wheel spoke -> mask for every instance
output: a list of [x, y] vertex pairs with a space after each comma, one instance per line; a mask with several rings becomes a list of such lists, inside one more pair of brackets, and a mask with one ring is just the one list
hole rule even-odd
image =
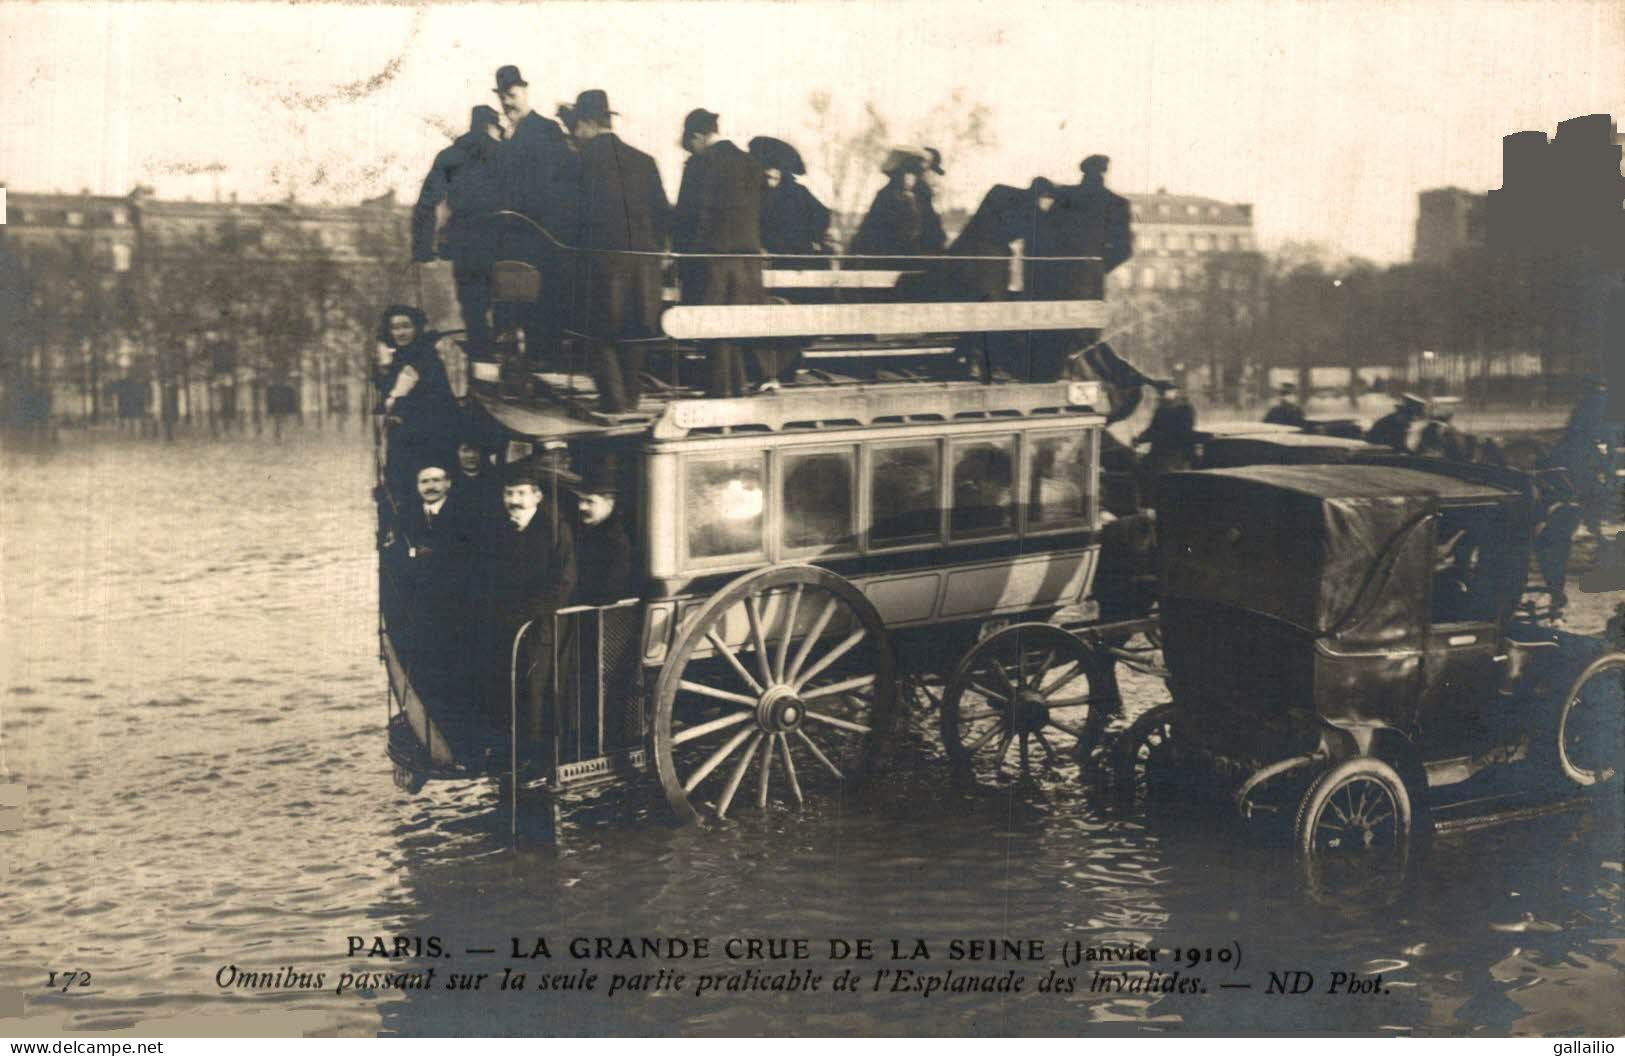
[[770, 774], [773, 756], [773, 735], [763, 738], [760, 766], [758, 793], [758, 808], [765, 810], [767, 805], [770, 782]]
[[818, 760], [839, 780], [845, 780], [842, 773], [816, 745], [803, 729], [797, 726], [795, 732], [807, 746]]
[[798, 677], [793, 684], [798, 691], [809, 681], [827, 669], [866, 637], [867, 631], [861, 626], [805, 672], [798, 672]]
[[871, 732], [870, 727], [843, 719], [828, 715], [824, 713], [809, 709], [805, 711], [806, 718], [838, 728], [858, 733], [867, 734]]
[[684, 784], [685, 792], [691, 793], [707, 777], [734, 751], [757, 731], [746, 729], [740, 731], [710, 756], [689, 778]]
[[748, 594], [746, 598], [746, 607], [757, 661], [757, 665], [763, 684], [771, 684], [772, 679], [756, 594]]
[[872, 686], [876, 679], [876, 675], [870, 674], [855, 677], [827, 685], [817, 687], [809, 691], [800, 693], [800, 699], [805, 702], [843, 694]]
[[743, 778], [753, 756], [757, 741], [766, 735], [757, 730], [755, 737], [739, 759], [730, 775], [728, 783], [718, 804], [717, 813], [719, 818], [725, 818], [734, 796]]
[[786, 617], [782, 626], [782, 636], [777, 647], [774, 666], [775, 679], [780, 682], [785, 681], [786, 665], [789, 646], [793, 635], [801, 597], [804, 588], [802, 584], [797, 583], [791, 595]]
[[1038, 687], [1040, 693], [1047, 702], [1064, 687], [1076, 681], [1079, 677], [1088, 675], [1084, 665], [1080, 662], [1075, 670], [1058, 681], [1047, 690], [1042, 688], [1042, 686]]
[[679, 680], [679, 687], [690, 692], [741, 705], [753, 709], [757, 706], [758, 700], [740, 694], [718, 689], [688, 680]]
[[1030, 771], [1029, 748], [1029, 735], [1025, 730], [1020, 734], [1019, 741], [1019, 760], [1021, 772], [1025, 775]]
[[1003, 663], [996, 658], [991, 658], [989, 662], [991, 668], [1005, 688], [1004, 695], [1006, 699], [1014, 698], [1017, 694], [1016, 686], [1012, 682], [1004, 668]]
[[753, 711], [738, 711], [720, 718], [689, 727], [673, 735], [672, 742], [674, 746], [747, 721], [753, 717]]
[[1084, 732], [1080, 729], [1076, 729], [1059, 721], [1052, 716], [1048, 720], [1046, 725], [1067, 734], [1077, 741], [1084, 741]]
[[1007, 695], [1001, 692], [990, 690], [978, 682], [973, 679], [969, 684], [969, 688], [981, 695], [984, 699], [1005, 702], [1009, 701]]
[[966, 755], [972, 755], [989, 743], [994, 736], [1004, 732], [1005, 724], [1001, 721], [979, 735], [975, 741], [965, 747]]
[[1032, 733], [1037, 739], [1040, 745], [1044, 750], [1051, 765], [1058, 765], [1058, 755], [1041, 730], [1037, 730]]
[[790, 789], [798, 806], [804, 806], [804, 799], [788, 741], [787, 733], [781, 732], [776, 734]]
[[1041, 686], [1044, 675], [1048, 672], [1055, 659], [1056, 650], [1051, 648], [1037, 667], [1032, 678], [1026, 685], [1029, 689], [1037, 689]]
[[995, 719], [1002, 719], [1005, 712], [994, 709], [987, 709], [978, 712], [963, 711], [959, 713], [959, 718], [962, 723], [970, 723], [990, 718]]
[[716, 651], [725, 658], [751, 691], [759, 696], [765, 693], [765, 689], [743, 666], [738, 659], [735, 650], [724, 641], [714, 628], [706, 630], [706, 637]]
[[789, 669], [784, 675], [783, 680], [788, 683], [794, 683], [800, 670], [815, 644], [832, 618], [840, 600], [832, 594], [798, 649]]
[[1007, 730], [1001, 739], [995, 757], [995, 776], [1002, 774], [1004, 760], [1014, 739], [1013, 732]]

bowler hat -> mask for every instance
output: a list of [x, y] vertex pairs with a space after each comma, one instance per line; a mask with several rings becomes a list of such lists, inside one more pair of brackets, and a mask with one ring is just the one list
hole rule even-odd
[[1083, 159], [1079, 167], [1081, 172], [1099, 172], [1104, 173], [1109, 168], [1109, 157], [1101, 154], [1093, 154]]
[[685, 117], [683, 125], [683, 132], [685, 136], [693, 134], [712, 134], [717, 132], [719, 128], [719, 114], [700, 108], [696, 108], [688, 113]]
[[617, 463], [613, 455], [606, 455], [591, 462], [586, 466], [581, 482], [572, 488], [578, 495], [617, 495], [619, 488], [617, 478]]
[[607, 122], [608, 118], [619, 113], [610, 109], [607, 92], [600, 89], [589, 89], [578, 94], [574, 107], [575, 116], [578, 121], [583, 119], [601, 123]]
[[496, 70], [496, 87], [494, 91], [499, 94], [514, 85], [528, 87], [528, 82], [524, 80], [518, 67], [514, 65], [505, 65]]

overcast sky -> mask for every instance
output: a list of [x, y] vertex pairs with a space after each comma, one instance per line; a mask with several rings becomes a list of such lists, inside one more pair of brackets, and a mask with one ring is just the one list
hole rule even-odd
[[[721, 113], [724, 136], [781, 135], [817, 157], [810, 95], [829, 93], [838, 123], [849, 124], [872, 102], [902, 139], [941, 129], [952, 98], [988, 107], [994, 144], [949, 154], [949, 202], [972, 205], [991, 182], [1024, 183], [1037, 173], [1075, 182], [1077, 160], [1094, 151], [1112, 156], [1111, 185], [1121, 191], [1169, 190], [1253, 203], [1262, 240], [1309, 239], [1384, 261], [1409, 255], [1418, 189], [1452, 184], [1480, 191], [1500, 184], [1500, 136], [1586, 113], [1609, 112], [1625, 123], [1625, 4], [1612, 0], [1207, 3], [1193, 2], [755, 2], [511, 5], [0, 3], [0, 182], [13, 189], [123, 193], [144, 182], [164, 196], [271, 198], [352, 201], [391, 189], [412, 199], [434, 153], [490, 93], [495, 66], [518, 63], [541, 112], [591, 86], [609, 91], [622, 138], [655, 154], [673, 196], [683, 158], [675, 142], [683, 113], [700, 104]], [[806, 182], [826, 194], [824, 175], [814, 170]]]

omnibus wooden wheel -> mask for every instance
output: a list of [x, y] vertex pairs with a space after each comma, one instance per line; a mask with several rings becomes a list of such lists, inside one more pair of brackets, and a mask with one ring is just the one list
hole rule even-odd
[[1610, 653], [1594, 661], [1580, 674], [1564, 698], [1558, 722], [1557, 737], [1558, 764], [1565, 777], [1578, 786], [1591, 787], [1606, 783], [1618, 776], [1621, 766], [1625, 764], [1625, 653]]
[[949, 760], [959, 774], [1001, 780], [1008, 769], [1022, 777], [1051, 772], [1070, 759], [1081, 762], [1097, 744], [1109, 712], [1115, 710], [1116, 700], [1097, 699], [1093, 694], [1098, 654], [1073, 634], [1051, 624], [1029, 623], [1005, 628], [982, 641], [964, 657], [945, 688], [941, 706], [941, 729]]
[[[661, 785], [676, 815], [686, 822], [725, 817], [743, 801], [753, 800], [761, 811], [777, 796], [801, 806], [810, 796], [839, 795], [842, 788], [867, 775], [871, 756], [892, 720], [896, 695], [895, 662], [885, 628], [872, 604], [851, 584], [829, 571], [805, 565], [764, 569], [739, 578], [704, 603], [681, 629], [656, 686], [653, 750]], [[741, 787], [754, 768], [754, 795], [740, 795]]]

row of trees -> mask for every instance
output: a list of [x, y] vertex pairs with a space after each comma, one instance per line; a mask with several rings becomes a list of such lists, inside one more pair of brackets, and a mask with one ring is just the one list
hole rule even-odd
[[[273, 217], [229, 218], [217, 225], [166, 237], [144, 230], [131, 268], [114, 271], [90, 240], [65, 240], [23, 251], [0, 244], [0, 300], [6, 322], [0, 348], [8, 424], [40, 427], [50, 415], [98, 421], [121, 417], [155, 421], [167, 437], [179, 426], [206, 424], [210, 429], [259, 428], [265, 418], [311, 412], [318, 422], [346, 408], [360, 410], [378, 308], [392, 299], [417, 299], [401, 263], [407, 259], [404, 226], [395, 209], [380, 209], [377, 223], [363, 231], [355, 252], [338, 256], [324, 244], [319, 228]], [[80, 407], [61, 407], [65, 393], [77, 391]]]
[[1602, 367], [1608, 321], [1621, 313], [1619, 276], [1571, 256], [1522, 261], [1494, 258], [1485, 250], [1465, 251], [1447, 265], [1404, 264], [1382, 267], [1360, 260], [1336, 260], [1312, 247], [1288, 245], [1275, 254], [1215, 254], [1204, 261], [1195, 282], [1188, 281], [1179, 289], [1117, 295], [1108, 337], [1120, 351], [1156, 369], [1206, 367], [1214, 397], [1237, 403], [1266, 392], [1267, 368], [1290, 368], [1307, 374], [1310, 367], [1379, 368], [1383, 376], [1400, 377], [1421, 358], [1465, 364], [1475, 395], [1496, 396], [1529, 393], [1517, 364], [1537, 358], [1542, 378], [1573, 378]]

